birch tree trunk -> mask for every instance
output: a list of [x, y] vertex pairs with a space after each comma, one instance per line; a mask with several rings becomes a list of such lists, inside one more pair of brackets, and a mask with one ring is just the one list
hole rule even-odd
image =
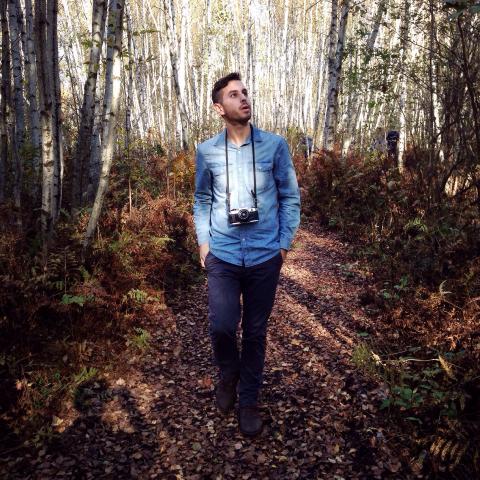
[[50, 28], [47, 24], [47, 8], [45, 0], [35, 0], [35, 41], [37, 48], [36, 56], [40, 113], [40, 123], [42, 131], [42, 202], [41, 219], [44, 244], [47, 245], [57, 214], [56, 200], [58, 196], [55, 190], [58, 186], [54, 179], [55, 172], [55, 151], [53, 147], [54, 126], [53, 121], [54, 111], [53, 98], [54, 84], [47, 58], [49, 54], [47, 50], [47, 32]]
[[335, 68], [335, 48], [337, 36], [338, 8], [338, 0], [332, 0], [330, 26], [328, 37], [328, 82], [326, 114], [324, 119], [323, 148], [327, 148], [328, 142], [333, 142], [333, 138], [328, 138], [327, 135], [331, 133], [326, 131], [328, 125], [330, 129], [331, 119], [331, 111], [332, 107], [331, 102], [333, 99], [333, 95], [334, 91], [331, 87], [332, 81], [334, 80]]
[[[69, 59], [71, 59], [71, 66], [77, 80], [77, 81], [72, 87], [72, 97], [77, 99], [81, 97], [81, 86], [86, 80], [83, 65], [83, 51], [79, 41], [78, 28], [79, 22], [72, 13], [69, 6], [70, 0], [62, 0], [63, 12], [64, 14], [63, 19], [68, 30], [69, 34], [69, 42], [72, 53]], [[86, 2], [78, 2], [84, 5], [84, 9], [90, 8], [91, 1]], [[76, 109], [75, 113], [77, 121], [79, 121], [80, 112]], [[79, 105], [80, 101], [76, 103]]]
[[347, 24], [350, 5], [350, 0], [343, 1], [336, 45], [336, 49], [331, 47], [335, 44], [336, 17], [337, 11], [337, 0], [332, 0], [332, 18], [329, 39], [330, 46], [329, 51], [329, 73], [328, 80], [327, 109], [325, 118], [323, 142], [323, 148], [327, 150], [332, 150], [334, 146], [338, 112], [338, 102], [339, 82], [341, 74], [344, 50], [346, 28]]
[[409, 55], [409, 47], [408, 43], [409, 39], [410, 17], [410, 1], [408, 0], [405, 3], [400, 29], [401, 61], [402, 68], [399, 83], [399, 88], [400, 92], [399, 97], [399, 131], [398, 154], [398, 168], [401, 174], [404, 169], [404, 155], [406, 148], [407, 128], [407, 124], [406, 120], [407, 116], [406, 106], [407, 92], [407, 76], [405, 71]]
[[28, 94], [30, 130], [30, 140], [34, 151], [33, 156], [33, 164], [34, 170], [38, 176], [40, 170], [41, 154], [41, 138], [40, 117], [37, 100], [37, 76], [34, 37], [34, 21], [33, 17], [32, 4], [31, 0], [25, 0], [26, 26], [26, 51], [24, 57]]
[[101, 162], [102, 130], [103, 126], [102, 117], [102, 107], [99, 96], [95, 94], [94, 105], [94, 119], [91, 139], [90, 140], [90, 156], [88, 168], [88, 185], [86, 193], [86, 198], [89, 204], [94, 200], [101, 170]]
[[[342, 148], [343, 154], [347, 153], [358, 129], [357, 123], [359, 118], [362, 107], [362, 102], [365, 103], [365, 96], [367, 95], [368, 83], [365, 83], [365, 86], [361, 84], [359, 86], [361, 90], [353, 93], [352, 103], [348, 113], [347, 128], [347, 134]], [[387, 9], [387, 4], [386, 0], [380, 0], [374, 17], [372, 29], [366, 42], [366, 55], [363, 61], [363, 68], [367, 67], [371, 60], [379, 33], [382, 20], [386, 13]]]
[[105, 85], [103, 120], [103, 133], [101, 149], [102, 167], [99, 183], [92, 211], [86, 231], [83, 242], [85, 249], [90, 244], [97, 226], [103, 204], [104, 198], [107, 191], [110, 171], [113, 159], [115, 139], [115, 129], [119, 108], [120, 99], [121, 81], [122, 46], [123, 24], [124, 0], [110, 0], [109, 5], [109, 24], [107, 58]]
[[47, 45], [49, 61], [50, 75], [52, 79], [52, 97], [53, 103], [52, 108], [53, 114], [52, 118], [53, 124], [53, 149], [55, 161], [54, 166], [54, 195], [55, 211], [54, 222], [56, 222], [62, 203], [64, 165], [63, 150], [63, 131], [62, 127], [63, 121], [61, 109], [61, 92], [58, 45], [58, 0], [47, 0]]
[[274, 122], [274, 129], [278, 128], [278, 123], [286, 124], [287, 114], [286, 106], [283, 99], [288, 98], [287, 85], [287, 78], [290, 60], [288, 53], [288, 44], [290, 1], [286, 0], [283, 7], [284, 8], [282, 36], [282, 44], [277, 63], [283, 67], [280, 71], [280, 83], [279, 88], [280, 94], [278, 97], [277, 107]]
[[255, 68], [254, 64], [255, 62], [253, 50], [252, 27], [253, 21], [251, 13], [252, 7], [252, 0], [249, 0], [248, 14], [246, 19], [247, 23], [247, 36], [246, 41], [247, 59], [246, 64], [248, 87], [251, 102], [252, 116], [252, 122], [255, 123], [255, 89], [254, 85], [255, 77]]
[[2, 75], [0, 92], [1, 96], [0, 103], [0, 138], [1, 142], [0, 147], [0, 203], [5, 202], [6, 192], [6, 179], [8, 159], [8, 138], [9, 110], [11, 91], [10, 68], [10, 45], [8, 25], [7, 14], [7, 0], [0, 0], [0, 8], [2, 36], [2, 58], [1, 71]]
[[186, 151], [188, 148], [188, 117], [183, 93], [180, 88], [178, 68], [178, 42], [176, 32], [175, 17], [175, 13], [173, 0], [163, 0], [163, 3], [165, 12], [165, 23], [169, 47], [170, 59], [172, 71], [172, 79], [178, 106], [181, 125], [182, 147]]
[[23, 80], [22, 57], [21, 48], [22, 44], [18, 18], [19, 14], [17, 6], [18, 0], [8, 0], [9, 20], [9, 24], [11, 48], [12, 67], [14, 90], [13, 98], [15, 115], [15, 137], [18, 149], [22, 149], [25, 138], [25, 112], [24, 101]]
[[377, 10], [374, 18], [372, 31], [369, 36], [366, 43], [367, 57], [365, 61], [368, 64], [372, 55], [373, 51], [378, 35], [380, 27], [383, 17], [385, 14], [387, 9], [387, 5], [386, 0], [380, 0], [378, 4]]
[[134, 61], [132, 47], [132, 24], [131, 17], [127, 8], [125, 5], [125, 11], [127, 34], [127, 45], [128, 63], [127, 72], [124, 73], [124, 77], [128, 75], [128, 79], [124, 78], [125, 101], [125, 140], [124, 149], [126, 157], [126, 161], [128, 170], [128, 187], [129, 209], [129, 213], [131, 213], [133, 204], [132, 199], [131, 169], [130, 158], [130, 145], [131, 123], [132, 95], [133, 97], [133, 75]]
[[324, 88], [324, 80], [326, 72], [326, 67], [325, 56], [322, 54], [325, 50], [326, 39], [320, 39], [319, 45], [318, 60], [318, 67], [317, 65], [318, 72], [317, 85], [316, 106], [314, 120], [313, 125], [314, 143], [314, 147], [320, 143], [322, 139], [320, 136], [322, 133], [320, 127], [320, 121], [322, 117], [324, 102], [323, 94]]
[[25, 114], [24, 101], [22, 59], [21, 48], [22, 44], [18, 18], [19, 14], [16, 0], [9, 0], [8, 5], [8, 13], [10, 37], [10, 48], [12, 63], [13, 82], [14, 90], [11, 100], [13, 102], [12, 109], [14, 113], [14, 119], [10, 124], [10, 132], [13, 174], [13, 194], [15, 209], [15, 213], [18, 225], [21, 226], [21, 196], [23, 171], [22, 156], [25, 138]]
[[89, 54], [88, 71], [87, 77], [84, 88], [84, 93], [83, 102], [81, 110], [81, 118], [73, 167], [72, 190], [72, 211], [83, 205], [83, 196], [87, 187], [88, 171], [91, 149], [91, 139], [93, 131], [95, 107], [95, 96], [104, 34], [107, 8], [106, 0], [94, 0], [93, 4], [91, 45]]

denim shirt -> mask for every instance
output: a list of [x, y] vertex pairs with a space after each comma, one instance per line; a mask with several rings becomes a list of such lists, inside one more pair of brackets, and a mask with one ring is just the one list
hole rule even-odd
[[[286, 141], [280, 136], [254, 128], [254, 138], [256, 173], [256, 181], [259, 219], [258, 223], [235, 225], [229, 225], [226, 197], [226, 177], [225, 130], [198, 146], [196, 153], [196, 170], [194, 204], [193, 210], [198, 244], [209, 243], [210, 252], [218, 258], [229, 263], [241, 266], [252, 266], [266, 261], [278, 254], [281, 249], [289, 250], [300, 221], [300, 194], [294, 169]], [[228, 141], [230, 209], [254, 207], [254, 200], [251, 192], [254, 188], [253, 165], [251, 140], [249, 136], [241, 147]]]

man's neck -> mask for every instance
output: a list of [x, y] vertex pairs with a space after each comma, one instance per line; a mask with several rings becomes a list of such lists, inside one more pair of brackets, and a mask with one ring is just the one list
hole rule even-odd
[[247, 122], [246, 124], [229, 124], [231, 123], [226, 124], [226, 127], [228, 135], [228, 139], [233, 143], [238, 146], [242, 145], [248, 137], [250, 133], [250, 123]]

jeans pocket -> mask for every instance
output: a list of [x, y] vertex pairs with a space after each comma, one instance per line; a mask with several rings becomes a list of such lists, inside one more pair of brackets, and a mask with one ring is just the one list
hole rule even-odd
[[273, 258], [274, 260], [280, 264], [280, 266], [282, 266], [284, 261], [283, 258], [281, 251], [281, 249], [278, 254], [274, 257]]
[[207, 265], [208, 260], [212, 257], [212, 255], [210, 251], [209, 251], [206, 256], [204, 260], [204, 262], [205, 268]]

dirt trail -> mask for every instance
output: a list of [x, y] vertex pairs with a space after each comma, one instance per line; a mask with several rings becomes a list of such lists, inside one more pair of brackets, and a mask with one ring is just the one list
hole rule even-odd
[[283, 268], [275, 308], [269, 324], [267, 359], [262, 404], [266, 425], [261, 437], [247, 440], [239, 434], [235, 414], [223, 418], [218, 414], [213, 401], [214, 370], [211, 363], [206, 304], [206, 284], [200, 285], [178, 298], [173, 304], [174, 324], [171, 330], [151, 325], [152, 348], [123, 367], [123, 373], [107, 379], [106, 386], [95, 382], [85, 394], [87, 408], [76, 418], [64, 419], [67, 427], [58, 440], [35, 456], [9, 461], [9, 478], [49, 479], [54, 478], [97, 479], [101, 478], [216, 479], [408, 479], [410, 469], [399, 458], [408, 458], [408, 452], [401, 447], [402, 437], [388, 425], [385, 413], [377, 411], [383, 394], [381, 387], [362, 377], [349, 361], [360, 333], [371, 328], [357, 300], [366, 280], [349, 268], [345, 253], [346, 247], [334, 235], [302, 228]]

